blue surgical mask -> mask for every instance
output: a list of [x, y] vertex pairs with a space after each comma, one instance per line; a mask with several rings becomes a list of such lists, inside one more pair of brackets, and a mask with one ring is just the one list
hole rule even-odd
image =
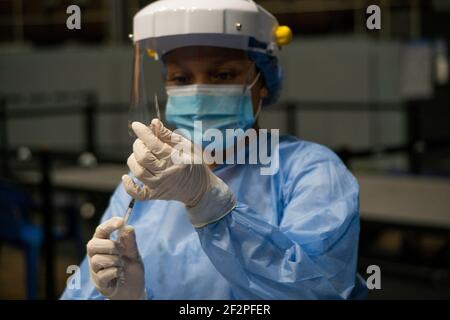
[[[214, 145], [216, 150], [225, 149], [232, 146], [225, 144], [226, 140], [226, 129], [243, 129], [244, 131], [252, 127], [255, 121], [261, 107], [260, 103], [257, 115], [253, 115], [253, 104], [250, 90], [259, 78], [259, 74], [254, 82], [249, 86], [237, 85], [210, 85], [204, 84], [166, 87], [168, 98], [166, 109], [166, 120], [177, 128], [186, 130], [189, 134], [192, 141], [204, 147], [214, 142], [205, 137], [205, 132], [209, 129], [217, 129], [222, 133], [223, 141], [223, 145]], [[201, 122], [201, 126], [197, 125]]]

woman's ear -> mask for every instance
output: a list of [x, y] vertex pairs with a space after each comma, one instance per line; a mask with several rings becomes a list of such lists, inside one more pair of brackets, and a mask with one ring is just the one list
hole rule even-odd
[[268, 90], [264, 85], [262, 88], [261, 86], [259, 93], [261, 98], [265, 98], [268, 97]]

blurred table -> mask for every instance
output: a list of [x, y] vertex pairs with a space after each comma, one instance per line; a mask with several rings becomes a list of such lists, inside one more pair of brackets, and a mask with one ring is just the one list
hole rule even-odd
[[[51, 175], [51, 181], [53, 188], [59, 189], [80, 191], [87, 192], [112, 193], [121, 181], [121, 176], [129, 172], [127, 165], [119, 165], [109, 164], [107, 165], [101, 165], [92, 168], [74, 167], [69, 167], [53, 168]], [[29, 184], [39, 184], [42, 178], [40, 172], [37, 171], [21, 172], [19, 175], [20, 180]]]
[[[361, 218], [381, 222], [442, 228], [450, 228], [450, 179], [429, 177], [369, 174], [355, 174], [360, 186], [360, 204]], [[121, 176], [129, 171], [126, 165], [107, 164], [92, 168], [71, 167], [61, 168], [55, 168], [52, 172], [51, 179], [53, 188], [89, 192], [112, 193], [121, 181]], [[22, 181], [32, 184], [39, 184], [41, 177], [39, 172], [34, 171], [19, 175]]]
[[360, 185], [360, 211], [362, 219], [376, 222], [389, 223], [400, 225], [424, 227], [442, 229], [450, 229], [450, 179], [414, 176], [372, 175], [361, 175], [355, 175]]

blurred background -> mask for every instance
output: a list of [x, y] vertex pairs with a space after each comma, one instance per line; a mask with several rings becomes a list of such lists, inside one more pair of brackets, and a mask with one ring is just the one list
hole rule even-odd
[[[381, 289], [369, 291], [369, 299], [413, 299], [450, 298], [450, 88], [448, 76], [448, 42], [450, 38], [450, 0], [278, 0], [257, 2], [276, 15], [280, 22], [291, 27], [295, 34], [294, 42], [281, 52], [286, 79], [281, 102], [261, 113], [260, 127], [279, 128], [281, 132], [326, 145], [339, 154], [358, 179], [361, 189], [361, 234], [359, 248], [359, 271], [364, 278], [369, 278], [368, 267], [375, 264], [381, 268]], [[79, 263], [85, 253], [85, 247], [126, 167], [126, 159], [132, 149], [127, 127], [133, 51], [130, 37], [133, 14], [152, 1], [88, 0], [0, 0], [0, 299], [53, 299], [60, 295], [70, 274], [68, 266]], [[66, 8], [74, 3], [81, 8], [81, 30], [68, 30]], [[381, 30], [368, 30], [366, 8], [374, 3], [381, 8]]]

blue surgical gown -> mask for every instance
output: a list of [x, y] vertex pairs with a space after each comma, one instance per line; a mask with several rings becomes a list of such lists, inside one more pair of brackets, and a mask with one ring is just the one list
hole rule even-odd
[[[183, 205], [175, 201], [154, 200], [137, 202], [129, 221], [135, 228], [137, 244], [145, 266], [145, 284], [149, 299], [336, 299], [363, 298], [366, 293], [365, 281], [356, 273], [359, 230], [359, 188], [356, 180], [337, 156], [326, 147], [287, 136], [279, 138], [279, 171], [273, 175], [261, 175], [260, 165], [219, 165], [213, 171], [230, 187], [237, 199], [237, 207], [229, 214], [217, 222], [195, 229], [189, 222]], [[65, 289], [62, 299], [103, 299], [90, 280], [87, 258], [80, 267], [81, 285], [79, 289]], [[101, 221], [123, 215], [130, 200], [123, 187], [119, 184]]]

